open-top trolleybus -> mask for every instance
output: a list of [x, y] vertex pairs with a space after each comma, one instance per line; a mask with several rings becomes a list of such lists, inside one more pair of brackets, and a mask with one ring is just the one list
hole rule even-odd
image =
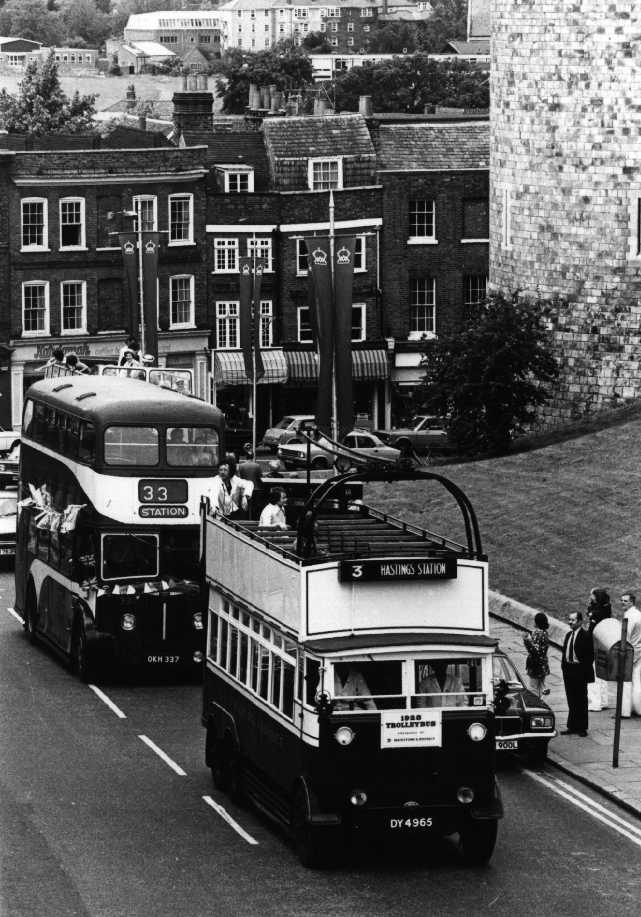
[[115, 377], [72, 374], [36, 382], [26, 392], [23, 415], [16, 563], [16, 605], [30, 640], [43, 640], [66, 658], [84, 680], [93, 678], [98, 671], [114, 674], [126, 666], [175, 670], [196, 676], [202, 669], [206, 599], [199, 571], [199, 504], [218, 463], [224, 422], [221, 412], [204, 402], [143, 381]]
[[[203, 504], [203, 547], [209, 603], [202, 718], [206, 733], [206, 759], [216, 786], [251, 801], [291, 828], [302, 863], [317, 866], [375, 832], [420, 844], [431, 837], [458, 833], [464, 858], [471, 863], [485, 863], [493, 852], [502, 805], [496, 780], [492, 669], [496, 641], [489, 636], [487, 565], [474, 512], [468, 498], [449, 480], [430, 471], [380, 468], [354, 471], [327, 480], [312, 493], [295, 529], [259, 529], [256, 523], [215, 517]], [[354, 480], [426, 481], [449, 492], [460, 514], [462, 536], [459, 542], [398, 520], [361, 503], [334, 498]]]

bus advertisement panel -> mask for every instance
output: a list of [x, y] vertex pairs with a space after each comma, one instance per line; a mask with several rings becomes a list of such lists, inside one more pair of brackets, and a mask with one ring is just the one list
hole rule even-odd
[[206, 602], [199, 572], [198, 506], [219, 461], [224, 417], [215, 407], [142, 381], [82, 375], [39, 381], [26, 392], [23, 416], [15, 579], [17, 611], [22, 614], [29, 639], [44, 641], [69, 661], [83, 679], [116, 674], [124, 668], [167, 669], [198, 676], [202, 669]]

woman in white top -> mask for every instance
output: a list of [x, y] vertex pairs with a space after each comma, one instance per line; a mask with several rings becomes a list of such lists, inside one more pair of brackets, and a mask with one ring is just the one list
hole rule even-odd
[[269, 495], [269, 501], [264, 508], [261, 513], [259, 521], [259, 527], [272, 527], [286, 529], [287, 525], [284, 509], [287, 499], [285, 491], [281, 488], [271, 488]]
[[214, 515], [220, 515], [231, 517], [245, 513], [248, 507], [248, 500], [252, 497], [254, 487], [253, 482], [239, 477], [227, 462], [222, 462], [219, 466], [217, 476], [213, 479], [209, 494], [211, 510]]

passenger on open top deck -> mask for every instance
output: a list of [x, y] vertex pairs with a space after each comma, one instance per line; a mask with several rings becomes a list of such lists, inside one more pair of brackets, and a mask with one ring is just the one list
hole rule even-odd
[[252, 496], [254, 487], [253, 482], [247, 479], [241, 478], [237, 475], [235, 463], [229, 459], [220, 463], [217, 476], [213, 479], [209, 493], [211, 510], [214, 515], [220, 515], [232, 518], [245, 518], [248, 510], [249, 502]]
[[281, 487], [273, 487], [269, 493], [268, 502], [262, 511], [259, 520], [259, 527], [268, 527], [284, 529], [288, 528], [285, 515], [284, 508], [287, 502], [287, 494]]

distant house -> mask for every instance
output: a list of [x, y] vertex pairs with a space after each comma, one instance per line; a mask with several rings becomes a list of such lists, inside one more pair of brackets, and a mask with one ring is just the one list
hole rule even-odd
[[154, 41], [137, 41], [122, 44], [117, 52], [118, 64], [125, 73], [134, 74], [153, 71], [155, 67], [177, 57], [173, 51]]
[[220, 16], [218, 10], [165, 10], [131, 15], [124, 29], [124, 45], [137, 47], [146, 43], [155, 43], [184, 60], [186, 55], [195, 49], [199, 50], [204, 58], [220, 58], [221, 37]]
[[21, 38], [9, 37], [0, 37], [0, 67], [7, 67], [15, 69], [23, 69], [32, 60], [40, 60], [42, 44], [38, 42]]

